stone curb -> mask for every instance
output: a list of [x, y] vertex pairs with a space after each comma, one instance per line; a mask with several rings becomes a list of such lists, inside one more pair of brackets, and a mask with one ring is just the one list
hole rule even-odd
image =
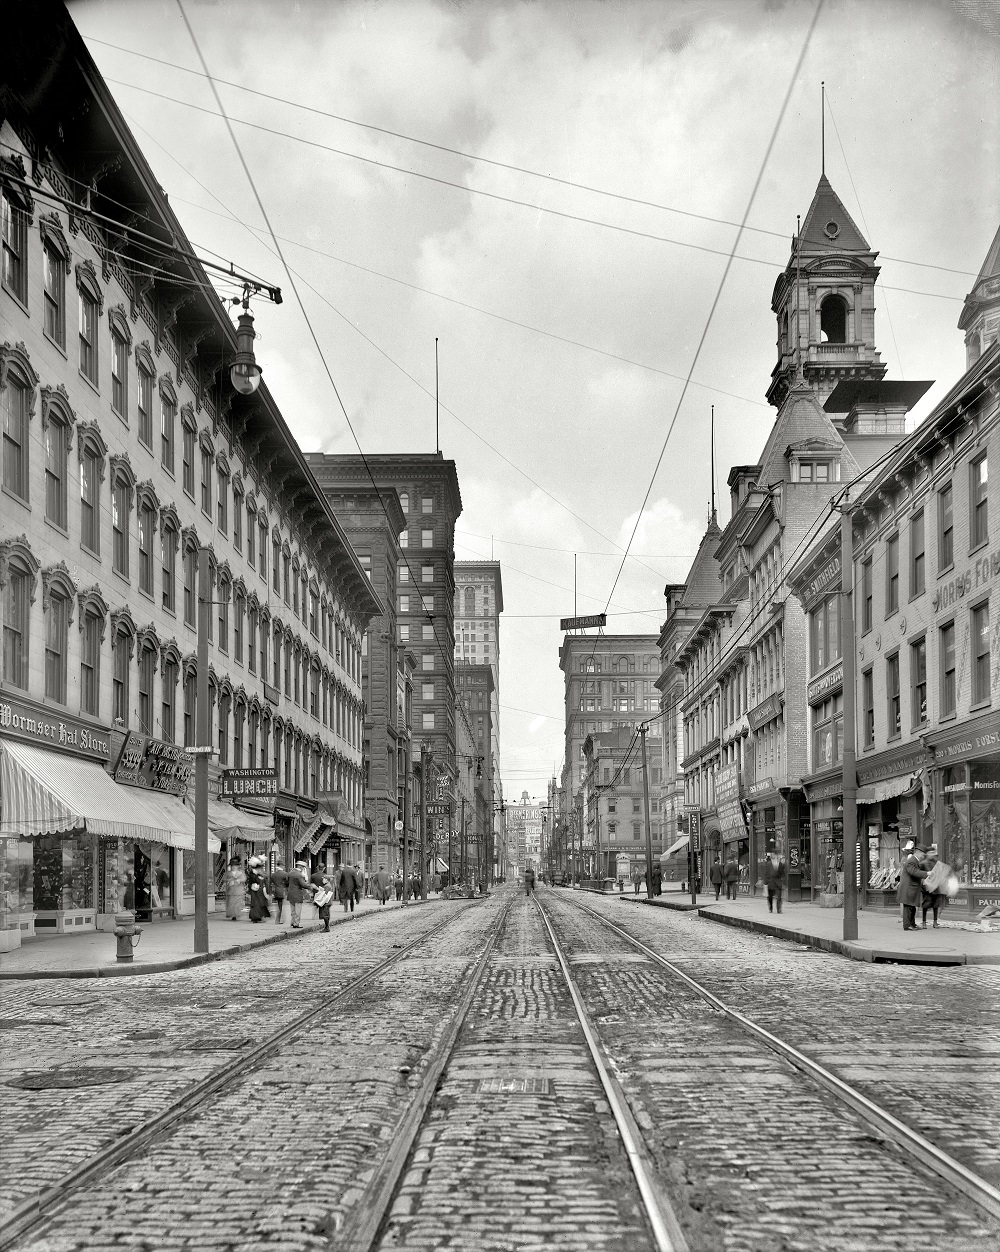
[[[164, 961], [135, 964], [123, 963], [118, 965], [90, 967], [68, 970], [14, 971], [0, 971], [0, 981], [23, 981], [55, 979], [108, 978], [138, 976], [172, 971], [206, 964], [286, 940], [301, 938], [310, 933], [322, 932], [322, 928], [317, 922], [303, 927], [299, 936], [287, 931], [282, 931], [248, 943], [218, 950]], [[380, 914], [381, 908], [331, 919], [331, 926]], [[423, 900], [412, 904], [424, 904]]]

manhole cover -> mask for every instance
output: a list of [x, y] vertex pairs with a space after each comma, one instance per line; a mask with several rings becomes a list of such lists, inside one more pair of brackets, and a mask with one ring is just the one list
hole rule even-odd
[[523, 1094], [536, 1095], [549, 1094], [551, 1089], [550, 1080], [543, 1078], [508, 1078], [495, 1077], [479, 1080], [476, 1090], [480, 1094]]
[[96, 1067], [58, 1070], [23, 1074], [19, 1077], [5, 1080], [5, 1085], [27, 1090], [42, 1090], [96, 1086], [130, 1081], [134, 1076], [131, 1071], [109, 1067], [101, 1068]]

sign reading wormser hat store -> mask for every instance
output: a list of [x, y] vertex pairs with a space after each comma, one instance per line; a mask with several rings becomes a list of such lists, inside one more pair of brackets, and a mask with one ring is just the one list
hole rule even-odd
[[277, 773], [273, 767], [222, 769], [220, 777], [220, 798], [230, 798], [234, 799], [249, 798], [264, 799], [275, 798], [278, 792]]
[[124, 784], [183, 796], [187, 792], [194, 765], [194, 757], [183, 748], [130, 730], [126, 735], [113, 771], [114, 781]]
[[0, 734], [49, 748], [54, 748], [106, 762], [110, 756], [111, 746], [110, 730], [67, 715], [56, 714], [50, 709], [19, 698], [13, 698], [6, 694], [0, 700]]

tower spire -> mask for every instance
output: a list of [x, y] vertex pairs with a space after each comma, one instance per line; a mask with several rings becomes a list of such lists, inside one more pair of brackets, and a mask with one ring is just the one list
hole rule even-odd
[[711, 406], [711, 424], [710, 428], [711, 434], [710, 466], [711, 482], [711, 503], [710, 524], [716, 522], [715, 479], [715, 447], [714, 424], [714, 403]]
[[821, 176], [825, 178], [825, 81], [821, 81]]

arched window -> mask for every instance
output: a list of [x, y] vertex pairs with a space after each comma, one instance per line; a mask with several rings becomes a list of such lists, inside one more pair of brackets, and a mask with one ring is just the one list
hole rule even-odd
[[81, 545], [95, 555], [100, 556], [100, 541], [101, 511], [100, 492], [105, 473], [107, 446], [96, 423], [84, 421], [77, 424], [78, 456], [80, 467], [81, 534]]
[[65, 350], [65, 279], [70, 270], [71, 254], [60, 220], [54, 212], [40, 217], [39, 225], [43, 246], [43, 330], [46, 336], [61, 348]]
[[3, 593], [3, 660], [2, 675], [4, 682], [22, 690], [28, 690], [29, 675], [30, 607], [34, 603], [39, 564], [24, 541], [12, 540], [0, 543], [0, 587]]
[[244, 698], [240, 697], [235, 701], [234, 712], [233, 739], [233, 756], [232, 763], [234, 768], [239, 769], [243, 767], [244, 761], [244, 752], [247, 706]]
[[10, 157], [0, 156], [0, 217], [2, 221], [2, 262], [0, 266], [3, 287], [13, 295], [23, 306], [27, 306], [28, 296], [27, 233], [34, 214], [34, 201], [26, 186], [27, 176], [23, 160], [17, 153]]
[[129, 578], [130, 556], [130, 516], [136, 482], [127, 454], [111, 455], [111, 491], [113, 546], [113, 570], [125, 578]]
[[[269, 753], [269, 746], [272, 724], [272, 720], [269, 713], [266, 710], [262, 715], [260, 732], [261, 736], [260, 743], [260, 768], [267, 768], [270, 760]], [[275, 758], [274, 766], [277, 770], [277, 761]]]
[[43, 611], [45, 622], [44, 694], [46, 699], [65, 705], [67, 701], [67, 674], [69, 627], [73, 617], [75, 588], [66, 566], [61, 564], [42, 570], [43, 592]]
[[190, 656], [185, 659], [183, 667], [183, 697], [184, 701], [183, 724], [183, 743], [185, 747], [196, 746], [197, 726], [196, 718], [197, 708], [197, 663], [195, 657]]
[[133, 653], [135, 634], [135, 624], [128, 608], [112, 611], [113, 687], [112, 715], [115, 725], [124, 728], [128, 726], [130, 711], [130, 666]]
[[180, 654], [175, 644], [171, 643], [162, 648], [161, 671], [161, 702], [160, 737], [165, 741], [171, 743], [176, 742], [176, 716], [177, 688], [180, 672]]
[[186, 528], [182, 535], [183, 554], [182, 558], [183, 580], [183, 621], [191, 628], [197, 628], [197, 595], [198, 553], [199, 547], [197, 536], [191, 528]]
[[249, 706], [248, 722], [247, 761], [248, 767], [253, 768], [258, 766], [258, 757], [260, 737], [260, 723], [261, 717], [259, 705], [255, 701]]
[[842, 344], [847, 342], [848, 307], [846, 302], [841, 296], [833, 294], [827, 296], [823, 301], [820, 308], [820, 318], [821, 342]]
[[21, 346], [13, 347], [4, 342], [0, 347], [0, 396], [3, 412], [3, 425], [2, 480], [4, 489], [27, 503], [29, 496], [29, 423], [34, 414], [36, 389], [39, 380], [26, 353]]
[[[257, 598], [253, 597], [247, 612], [247, 634], [246, 638], [247, 664], [249, 672], [253, 674], [257, 673], [257, 635], [259, 624], [259, 610], [256, 603]], [[262, 670], [261, 675], [266, 680], [266, 674]]]
[[77, 594], [81, 643], [80, 701], [81, 712], [95, 717], [99, 715], [100, 676], [101, 672], [101, 650], [105, 638], [108, 608], [99, 586], [95, 585], [89, 589]]
[[73, 428], [76, 418], [70, 405], [65, 387], [61, 383], [55, 390], [44, 386], [41, 390], [41, 411], [45, 450], [45, 519], [65, 531], [67, 527], [67, 497], [68, 459], [73, 437]]
[[476, 613], [475, 590], [472, 586], [464, 588], [464, 616], [469, 618], [474, 617]]
[[150, 736], [157, 737], [154, 719], [154, 686], [159, 650], [159, 642], [152, 627], [146, 627], [137, 638], [137, 714], [140, 731]]
[[176, 574], [177, 554], [180, 538], [179, 519], [173, 506], [166, 506], [160, 510], [160, 551], [162, 586], [162, 607], [172, 614], [176, 612]]
[[79, 371], [96, 389], [99, 381], [98, 364], [99, 322], [103, 308], [104, 296], [92, 261], [87, 259], [76, 265], [75, 270], [79, 308]]
[[217, 642], [221, 651], [229, 653], [229, 629], [231, 586], [228, 575], [220, 572], [217, 588], [216, 604], [218, 615], [218, 637]]
[[229, 732], [229, 719], [232, 706], [232, 693], [227, 684], [220, 689], [218, 708], [218, 742], [219, 764], [224, 765], [228, 764]]
[[169, 373], [159, 379], [160, 410], [161, 416], [161, 465], [173, 476], [175, 469], [175, 434], [177, 411], [177, 395]]

